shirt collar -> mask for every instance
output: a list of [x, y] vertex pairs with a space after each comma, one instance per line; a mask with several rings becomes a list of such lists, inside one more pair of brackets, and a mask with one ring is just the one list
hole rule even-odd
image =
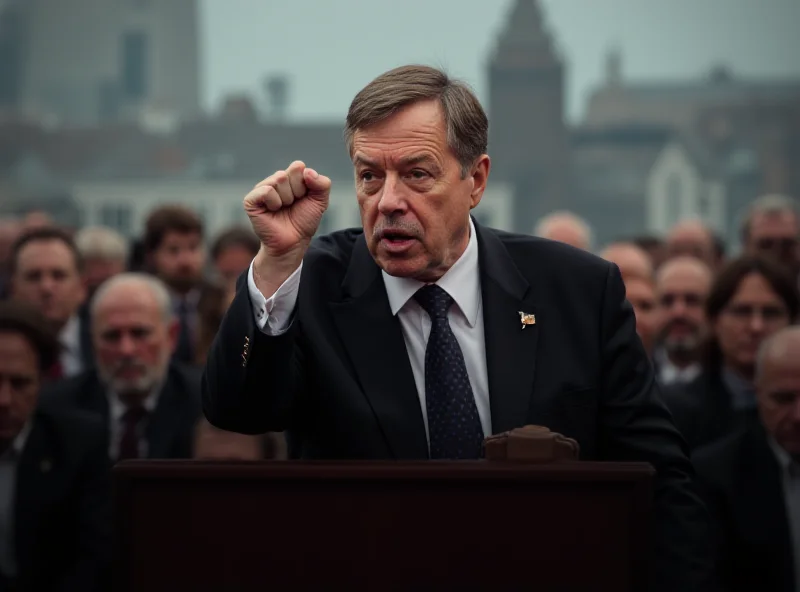
[[80, 335], [80, 322], [77, 315], [72, 315], [59, 334], [59, 342], [62, 348], [68, 351], [76, 351], [79, 349]]
[[[436, 283], [450, 295], [465, 317], [470, 327], [474, 327], [478, 319], [480, 296], [480, 281], [477, 237], [474, 225], [470, 217], [470, 237], [465, 251], [451, 267]], [[396, 315], [425, 283], [411, 278], [405, 278], [392, 276], [382, 271], [383, 278], [392, 314]]]
[[[128, 409], [128, 406], [121, 400], [117, 394], [113, 392], [109, 392], [109, 400], [111, 415], [115, 422], [119, 421]], [[151, 393], [143, 400], [143, 408], [151, 415], [155, 410], [164, 383], [163, 381], [158, 383]]]
[[32, 426], [32, 419], [29, 419], [25, 424], [14, 440], [12, 444], [12, 448], [15, 454], [17, 455], [21, 454], [24, 448], [31, 430]]
[[768, 442], [784, 474], [791, 475], [795, 475], [797, 470], [795, 461], [784, 448], [777, 443], [772, 436], [768, 436]]

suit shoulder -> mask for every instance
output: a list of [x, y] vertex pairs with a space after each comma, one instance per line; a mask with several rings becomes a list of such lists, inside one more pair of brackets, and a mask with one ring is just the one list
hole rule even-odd
[[350, 228], [337, 231], [324, 235], [318, 237], [313, 240], [306, 255], [305, 261], [314, 263], [318, 260], [334, 260], [347, 261], [352, 253], [355, 243], [363, 234], [362, 228]]
[[59, 449], [73, 451], [89, 449], [99, 446], [106, 450], [108, 438], [108, 428], [102, 418], [94, 414], [81, 410], [51, 407], [47, 408], [39, 407], [34, 421], [43, 425], [57, 440]]
[[571, 278], [582, 281], [588, 278], [605, 281], [613, 264], [598, 256], [570, 245], [547, 239], [488, 228], [482, 230], [493, 233], [501, 242], [515, 262], [524, 271], [529, 271], [538, 275], [543, 273], [563, 278], [567, 281]]
[[74, 406], [75, 400], [78, 397], [88, 389], [94, 375], [94, 370], [88, 370], [78, 375], [43, 385], [39, 397], [39, 406], [46, 408], [62, 408]]

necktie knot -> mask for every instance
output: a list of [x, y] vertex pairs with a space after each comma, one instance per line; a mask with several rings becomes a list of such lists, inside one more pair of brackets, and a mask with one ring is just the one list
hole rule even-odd
[[148, 413], [144, 406], [138, 405], [127, 407], [127, 409], [122, 416], [122, 422], [129, 426], [136, 426], [146, 417]]
[[415, 293], [414, 298], [419, 304], [428, 314], [432, 321], [437, 320], [447, 320], [448, 310], [455, 300], [443, 289], [434, 283], [421, 288]]

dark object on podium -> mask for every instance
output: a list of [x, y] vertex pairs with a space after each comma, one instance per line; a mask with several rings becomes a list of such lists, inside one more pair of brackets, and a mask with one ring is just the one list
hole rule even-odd
[[500, 434], [490, 436], [484, 440], [484, 455], [489, 460], [496, 460], [533, 463], [544, 463], [564, 461], [577, 461], [579, 457], [579, 445], [577, 441], [554, 432], [543, 426], [528, 425], [521, 428], [517, 428]]
[[295, 462], [225, 463], [143, 460], [120, 463], [114, 469], [115, 501], [115, 591], [298, 590], [342, 589], [351, 590], [469, 589], [610, 590], [621, 592], [644, 589], [653, 471], [649, 465], [578, 462], [531, 464], [484, 461], [438, 462]]

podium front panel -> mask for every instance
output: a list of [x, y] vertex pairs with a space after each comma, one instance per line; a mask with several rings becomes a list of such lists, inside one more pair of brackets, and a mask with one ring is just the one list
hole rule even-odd
[[115, 591], [201, 590], [300, 590], [313, 589], [382, 590], [453, 589], [614, 590], [618, 592], [642, 589], [646, 572], [653, 469], [643, 464], [567, 463], [541, 466], [485, 462], [343, 463], [302, 462], [214, 463], [195, 461], [131, 461], [115, 466]]

